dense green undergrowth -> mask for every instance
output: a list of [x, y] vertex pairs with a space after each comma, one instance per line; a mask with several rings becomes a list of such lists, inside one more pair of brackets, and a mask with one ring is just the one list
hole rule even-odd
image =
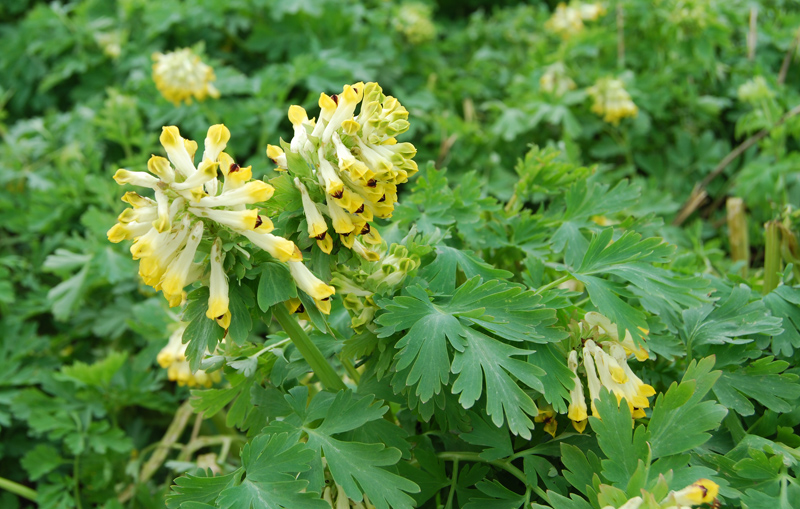
[[[0, 5], [0, 363], [0, 507], [96, 507], [328, 507], [324, 494], [356, 508], [364, 493], [375, 507], [616, 509], [638, 495], [652, 509], [702, 478], [717, 484], [722, 507], [792, 507], [798, 497], [800, 289], [797, 285], [800, 109], [800, 8], [790, 1], [614, 0], [558, 30], [556, 3], [242, 0], [17, 2]], [[230, 294], [230, 321], [206, 319], [207, 278], [188, 290], [188, 306], [172, 307], [139, 277], [127, 243], [111, 244], [106, 235], [122, 209], [120, 188], [111, 178], [119, 168], [146, 172], [150, 155], [164, 156], [162, 126], [173, 126], [200, 144], [215, 123], [229, 128], [228, 152], [277, 191], [259, 207], [303, 251], [308, 268], [338, 291], [327, 306], [299, 291], [280, 260], [253, 248], [222, 227]], [[307, 235], [299, 190], [265, 153], [269, 146], [294, 137], [288, 106], [298, 104], [322, 121], [317, 98], [358, 82], [377, 82], [407, 109], [409, 126], [398, 142], [414, 143], [419, 172], [398, 188], [392, 216], [379, 221], [373, 259], [354, 256], [338, 235], [333, 256]], [[620, 404], [604, 388], [589, 400], [589, 422], [567, 415], [589, 358], [606, 358], [591, 345], [617, 351], [629, 332], [624, 358], [644, 345], [649, 358], [617, 360], [655, 391], [645, 406]], [[177, 105], [160, 94], [153, 76], [154, 55], [188, 47], [213, 70], [215, 94]], [[156, 360], [181, 319], [187, 322], [191, 369], [215, 373], [193, 390], [175, 384]], [[286, 145], [289, 174], [307, 179], [313, 170]], [[282, 302], [303, 303], [303, 329]], [[317, 358], [296, 346], [299, 333], [322, 354]], [[329, 211], [325, 190], [310, 194]], [[572, 370], [571, 352], [585, 360]]]

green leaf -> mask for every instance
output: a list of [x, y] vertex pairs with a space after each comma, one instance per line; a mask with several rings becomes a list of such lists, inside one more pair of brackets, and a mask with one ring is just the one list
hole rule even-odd
[[588, 419], [597, 436], [598, 444], [607, 458], [601, 461], [603, 477], [607, 479], [615, 486], [624, 489], [636, 471], [640, 460], [649, 464], [650, 458], [650, 449], [647, 443], [650, 435], [643, 425], [636, 427], [635, 433], [632, 426], [633, 422], [628, 404], [618, 404], [615, 396], [603, 388], [600, 399], [595, 401], [596, 409], [603, 420], [593, 416]]
[[718, 428], [727, 411], [723, 406], [714, 401], [703, 401], [703, 399], [720, 376], [721, 371], [711, 371], [715, 361], [713, 356], [698, 361], [692, 360], [680, 384], [674, 382], [666, 393], [660, 394], [656, 400], [648, 428], [651, 437], [652, 459], [686, 452], [705, 443], [710, 437], [708, 431]]
[[748, 399], [753, 399], [772, 410], [783, 413], [792, 411], [795, 407], [796, 400], [800, 397], [800, 386], [797, 382], [799, 377], [795, 374], [780, 374], [790, 365], [785, 361], [776, 361], [771, 357], [764, 357], [732, 372], [723, 372], [719, 379], [714, 385], [713, 390], [720, 403], [744, 416], [752, 415], [755, 411], [754, 406]]
[[307, 471], [314, 456], [313, 451], [304, 445], [297, 443], [286, 433], [256, 436], [251, 443], [245, 445], [241, 454], [244, 477], [240, 482], [221, 491], [217, 500], [217, 506], [221, 508], [308, 509], [324, 509], [329, 508], [328, 504], [320, 498], [320, 493], [305, 492], [309, 481], [296, 479], [298, 473]]
[[267, 262], [262, 264], [262, 273], [259, 282], [257, 293], [257, 300], [260, 309], [265, 312], [272, 306], [276, 304], [297, 296], [297, 292], [295, 284], [288, 269], [285, 265], [277, 263]]
[[525, 438], [531, 438], [530, 430], [534, 427], [527, 415], [534, 416], [538, 414], [538, 410], [529, 395], [517, 384], [517, 380], [540, 393], [544, 390], [540, 377], [544, 376], [545, 372], [522, 360], [515, 359], [511, 356], [525, 356], [533, 352], [508, 345], [472, 329], [466, 329], [467, 346], [462, 352], [456, 352], [452, 367], [452, 372], [459, 375], [452, 387], [453, 394], [460, 394], [459, 403], [465, 408], [471, 408], [477, 399], [482, 396], [484, 381], [486, 388], [486, 413], [491, 417], [494, 424], [499, 427], [507, 420], [510, 431]]
[[222, 491], [235, 483], [241, 475], [241, 469], [226, 475], [214, 475], [199, 468], [195, 474], [189, 474], [176, 478], [170, 494], [167, 495], [165, 502], [168, 509], [192, 509], [205, 506], [199, 504], [206, 504], [211, 507], [217, 507], [214, 503]]
[[391, 467], [399, 461], [402, 455], [400, 450], [386, 446], [382, 443], [363, 443], [346, 441], [332, 436], [353, 430], [369, 422], [381, 419], [387, 408], [371, 397], [356, 396], [350, 390], [338, 392], [333, 399], [331, 393], [317, 393], [308, 405], [308, 389], [302, 386], [291, 390], [286, 399], [295, 414], [266, 428], [265, 432], [292, 430], [293, 433], [301, 431], [306, 434], [308, 447], [325, 457], [334, 481], [342, 487], [349, 498], [358, 501], [363, 500], [363, 493], [368, 495], [372, 504], [379, 509], [411, 509], [415, 501], [406, 493], [415, 493], [420, 490], [416, 484], [383, 467]]
[[228, 330], [228, 334], [233, 340], [237, 344], [241, 345], [245, 343], [253, 326], [250, 314], [250, 309], [254, 307], [255, 303], [251, 291], [247, 286], [239, 285], [231, 285], [229, 293], [231, 320]]
[[[481, 283], [478, 275], [463, 284], [452, 297], [438, 298], [433, 302], [421, 287], [406, 288], [408, 294], [379, 304], [386, 310], [375, 320], [382, 326], [378, 331], [379, 337], [387, 337], [399, 330], [408, 330], [397, 343], [396, 367], [406, 386], [416, 388], [414, 393], [425, 404], [449, 382], [449, 372], [459, 375], [452, 389], [454, 394], [461, 394], [459, 401], [464, 408], [470, 408], [483, 392], [484, 379], [486, 384], [486, 409], [496, 426], [501, 426], [507, 417], [513, 433], [529, 437], [533, 423], [525, 414], [536, 415], [537, 411], [532, 399], [517, 384], [517, 380], [540, 393], [544, 388], [538, 377], [545, 374], [542, 370], [522, 360], [512, 357], [527, 355], [533, 351], [511, 346], [481, 331], [488, 331], [508, 340], [523, 342], [543, 340], [542, 327], [554, 323], [554, 310], [541, 308], [539, 296], [516, 285], [494, 280]], [[449, 345], [455, 352], [452, 366]]]
[[44, 444], [39, 444], [24, 455], [21, 460], [21, 464], [28, 473], [31, 481], [36, 481], [44, 475], [50, 472], [65, 462], [57, 450], [50, 445]]
[[183, 335], [183, 342], [188, 344], [185, 354], [190, 363], [192, 371], [199, 369], [202, 360], [207, 351], [213, 351], [218, 343], [224, 336], [224, 330], [215, 321], [204, 316], [208, 308], [208, 290], [205, 286], [190, 293], [189, 302], [183, 314], [183, 321], [189, 321]]
[[461, 270], [468, 280], [478, 275], [485, 281], [496, 279], [508, 279], [514, 275], [510, 272], [495, 268], [478, 257], [470, 251], [456, 249], [439, 244], [436, 248], [436, 258], [423, 269], [420, 275], [429, 281], [429, 286], [432, 291], [441, 294], [451, 294], [455, 291], [457, 271]]
[[788, 357], [792, 356], [794, 350], [800, 348], [800, 288], [781, 285], [764, 297], [764, 304], [773, 316], [783, 319], [781, 325], [783, 332], [772, 335], [772, 354]]
[[628, 231], [612, 243], [613, 228], [607, 228], [591, 239], [579, 268], [571, 274], [585, 284], [592, 301], [599, 311], [617, 325], [621, 336], [630, 330], [635, 342], [643, 341], [647, 338], [644, 331], [648, 328], [645, 314], [621, 299], [620, 295], [630, 294], [617, 283], [600, 278], [596, 274], [611, 274], [629, 282], [635, 295], [641, 299], [644, 306], [654, 313], [674, 313], [684, 308], [697, 305], [707, 299], [702, 290], [708, 283], [700, 278], [679, 277], [668, 271], [651, 264], [669, 262], [675, 248], [659, 238], [642, 239], [641, 235], [633, 231]]
[[731, 343], [735, 344], [750, 343], [752, 339], [741, 339], [747, 336], [755, 334], [773, 335], [782, 332], [781, 326], [782, 322], [781, 318], [771, 316], [769, 311], [761, 300], [749, 301], [752, 294], [751, 289], [744, 284], [733, 288], [730, 294], [723, 300], [714, 304], [708, 304], [683, 311], [683, 323], [680, 330], [682, 337], [686, 343], [694, 348], [702, 345]]
[[469, 498], [469, 502], [464, 507], [464, 509], [517, 509], [525, 503], [526, 497], [524, 494], [520, 495], [506, 488], [497, 481], [481, 481], [475, 485], [481, 495], [476, 495]]
[[81, 384], [100, 388], [108, 386], [112, 378], [126, 361], [128, 356], [127, 352], [110, 352], [106, 358], [94, 363], [90, 365], [79, 361], [70, 366], [64, 366], [61, 370], [64, 376]]

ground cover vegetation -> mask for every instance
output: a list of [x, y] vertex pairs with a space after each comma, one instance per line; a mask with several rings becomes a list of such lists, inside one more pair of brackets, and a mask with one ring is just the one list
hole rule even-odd
[[800, 195], [800, 5], [783, 0], [609, 0], [600, 2], [257, 0], [157, 2], [152, 0], [16, 1], [0, 5], [0, 379], [0, 506], [60, 508], [429, 508], [680, 509], [689, 507], [792, 508], [800, 496], [800, 372], [800, 249], [797, 241]]

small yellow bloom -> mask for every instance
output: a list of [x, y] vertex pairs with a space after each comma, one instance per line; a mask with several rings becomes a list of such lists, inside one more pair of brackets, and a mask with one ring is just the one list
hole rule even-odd
[[604, 121], [617, 126], [622, 118], [635, 117], [638, 115], [638, 108], [633, 102], [629, 94], [625, 89], [622, 81], [611, 78], [602, 78], [587, 90], [588, 95], [593, 98], [594, 102], [591, 108], [591, 111], [602, 117]]
[[206, 64], [187, 47], [173, 52], [164, 53], [154, 53], [152, 57], [154, 61], [153, 68], [153, 79], [157, 88], [164, 98], [177, 105], [183, 102], [191, 103], [192, 98], [201, 101], [210, 96], [214, 98], [219, 97], [219, 91], [210, 83], [216, 79], [212, 68]]
[[671, 507], [675, 506], [684, 507], [691, 507], [703, 504], [712, 504], [716, 499], [719, 492], [719, 486], [715, 483], [707, 479], [700, 479], [691, 485], [677, 492], [671, 491], [661, 503], [662, 507]]
[[556, 415], [552, 408], [547, 408], [545, 409], [540, 409], [539, 413], [534, 418], [534, 422], [544, 423], [544, 431], [548, 433], [554, 438], [557, 430], [557, 421], [555, 415]]
[[[211, 319], [220, 319], [224, 320], [225, 314], [230, 315], [229, 309], [228, 281], [222, 263], [222, 241], [218, 237], [212, 245], [210, 257], [210, 272], [208, 310], [207, 308], [206, 316]], [[230, 316], [226, 319], [229, 325]]]
[[314, 299], [320, 311], [325, 312], [326, 308], [329, 313], [330, 309], [328, 305], [319, 306], [321, 302], [327, 302], [330, 297], [335, 294], [335, 288], [324, 283], [311, 273], [309, 269], [301, 262], [289, 261], [288, 264], [291, 275], [299, 288]]

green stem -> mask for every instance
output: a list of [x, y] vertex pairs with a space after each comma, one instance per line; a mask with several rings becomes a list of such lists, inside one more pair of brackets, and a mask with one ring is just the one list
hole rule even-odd
[[441, 459], [452, 461], [460, 460], [486, 463], [505, 470], [519, 479], [523, 484], [528, 485], [527, 479], [523, 472], [506, 461], [495, 460], [489, 461], [481, 458], [479, 453], [469, 452], [443, 452], [436, 455]]
[[459, 459], [455, 459], [453, 465], [453, 475], [451, 480], [451, 484], [446, 504], [444, 509], [452, 509], [453, 500], [457, 485], [457, 481], [459, 464]]
[[570, 273], [558, 279], [551, 282], [537, 289], [534, 293], [539, 294], [558, 286], [558, 285], [575, 278]]
[[2, 477], [0, 477], [0, 488], [16, 495], [27, 499], [34, 502], [36, 501], [38, 495], [36, 491], [32, 489], [20, 484]]
[[772, 291], [778, 286], [780, 279], [781, 252], [780, 233], [780, 225], [778, 221], [770, 221], [765, 226], [765, 251], [764, 274], [764, 282], [761, 294], [766, 295]]
[[273, 314], [289, 337], [311, 367], [325, 388], [332, 391], [343, 390], [347, 388], [343, 381], [327, 361], [320, 351], [293, 317], [289, 313], [285, 306], [280, 304], [272, 307]]

